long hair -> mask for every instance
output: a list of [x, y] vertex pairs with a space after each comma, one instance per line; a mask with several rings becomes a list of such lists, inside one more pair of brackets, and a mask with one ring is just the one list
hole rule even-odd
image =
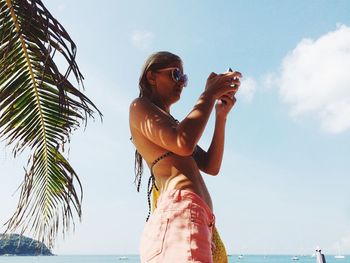
[[[155, 71], [160, 69], [165, 68], [174, 62], [182, 62], [180, 57], [172, 53], [164, 51], [154, 53], [146, 60], [144, 65], [141, 71], [141, 74], [139, 80], [139, 91], [140, 89], [139, 97], [144, 97], [151, 98], [152, 92], [152, 88], [147, 79], [147, 71]], [[134, 167], [135, 175], [135, 180], [134, 180], [138, 193], [141, 185], [141, 179], [143, 171], [143, 160], [141, 155], [136, 149], [135, 154], [135, 163]]]

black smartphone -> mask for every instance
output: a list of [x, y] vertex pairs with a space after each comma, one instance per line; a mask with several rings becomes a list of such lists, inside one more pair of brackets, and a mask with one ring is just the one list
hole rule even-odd
[[[233, 72], [233, 70], [229, 67], [226, 72], [226, 73], [229, 72]], [[221, 101], [223, 104], [227, 104], [227, 102], [225, 100], [221, 99]]]

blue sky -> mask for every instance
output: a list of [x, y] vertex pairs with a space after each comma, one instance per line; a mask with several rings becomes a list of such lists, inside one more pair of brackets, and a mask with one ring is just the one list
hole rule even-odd
[[[230, 67], [244, 74], [236, 105], [228, 120], [225, 154], [221, 172], [217, 177], [204, 176], [213, 200], [219, 230], [229, 253], [312, 254], [317, 245], [327, 254], [336, 253], [338, 246], [344, 254], [350, 254], [349, 150], [350, 146], [350, 77], [346, 70], [350, 68], [350, 1], [201, 1], [197, 0], [161, 1], [88, 1], [48, 0], [44, 2], [54, 16], [62, 23], [78, 46], [77, 60], [85, 77], [85, 92], [96, 104], [104, 114], [104, 122], [90, 121], [86, 130], [75, 131], [70, 145], [69, 160], [80, 176], [84, 187], [83, 216], [82, 223], [77, 222], [75, 232], [58, 239], [54, 252], [58, 254], [114, 254], [137, 253], [139, 240], [147, 212], [146, 186], [137, 194], [133, 181], [134, 146], [129, 142], [128, 109], [130, 101], [138, 95], [138, 79], [142, 64], [153, 51], [167, 50], [177, 54], [184, 60], [184, 69], [189, 76], [189, 83], [182, 95], [181, 101], [172, 107], [172, 112], [179, 120], [187, 115], [203, 90], [207, 76], [213, 71], [219, 73]], [[14, 211], [19, 193], [12, 195], [23, 178], [27, 158], [26, 153], [14, 161], [9, 150], [2, 142], [0, 151], [1, 189], [0, 222], [5, 222]], [[212, 117], [200, 143], [204, 147], [209, 146], [214, 122]], [[150, 175], [146, 170], [144, 177]]]

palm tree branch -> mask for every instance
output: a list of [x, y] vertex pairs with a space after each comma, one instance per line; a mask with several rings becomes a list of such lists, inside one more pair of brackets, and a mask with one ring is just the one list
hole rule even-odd
[[[25, 223], [21, 220], [15, 220], [7, 222], [11, 227], [22, 226], [24, 230], [29, 229], [35, 231], [37, 236], [42, 236], [42, 241], [49, 245], [53, 243], [53, 238], [57, 233], [61, 225], [61, 228], [73, 218], [73, 214], [69, 204], [72, 203], [75, 210], [81, 215], [81, 210], [82, 190], [81, 183], [75, 172], [64, 157], [59, 152], [56, 148], [51, 146], [48, 153], [46, 147], [42, 147], [36, 152], [34, 157], [31, 162], [31, 169], [27, 174], [24, 181], [21, 194], [20, 202], [14, 218], [22, 219], [29, 215], [31, 219]], [[76, 191], [72, 191], [73, 185], [73, 179], [76, 179], [79, 185], [81, 196], [79, 196]], [[44, 160], [41, 155], [47, 155], [50, 160], [47, 164]], [[56, 213], [59, 209], [62, 200], [64, 205], [60, 213]], [[42, 235], [42, 233], [48, 233], [53, 232], [49, 235]], [[47, 187], [40, 187], [43, 183]], [[65, 222], [65, 224], [56, 224], [60, 222]], [[31, 176], [35, 172], [37, 176]], [[52, 221], [56, 222], [51, 226]]]
[[[14, 155], [26, 149], [30, 149], [33, 153], [28, 162], [28, 166], [22, 186], [17, 209], [13, 215], [7, 223], [8, 230], [14, 230], [21, 226], [23, 231], [31, 230], [38, 239], [43, 241], [51, 248], [60, 227], [63, 235], [72, 222], [74, 226], [73, 210], [81, 218], [82, 189], [80, 180], [72, 167], [59, 150], [70, 138], [71, 132], [80, 126], [80, 122], [86, 122], [87, 117], [92, 117], [95, 110], [102, 118], [102, 114], [87, 96], [82, 93], [68, 81], [68, 75], [73, 72], [77, 82], [82, 84], [83, 77], [75, 61], [76, 47], [66, 31], [52, 16], [44, 6], [40, 0], [0, 0], [0, 46], [0, 64], [1, 68], [0, 77], [0, 138], [4, 138], [8, 144], [14, 145], [13, 149]], [[63, 75], [53, 60], [56, 51], [64, 57], [68, 63], [68, 68]], [[80, 192], [76, 188], [73, 179], [78, 185]]]

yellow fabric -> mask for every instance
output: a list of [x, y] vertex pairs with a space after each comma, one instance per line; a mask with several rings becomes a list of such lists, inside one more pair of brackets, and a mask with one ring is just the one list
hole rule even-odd
[[156, 207], [156, 203], [160, 195], [160, 192], [154, 187], [153, 186], [152, 195], [152, 212], [154, 211]]
[[[214, 229], [212, 238], [215, 245], [215, 247], [213, 253], [213, 263], [228, 263], [228, 259], [226, 250], [224, 245], [220, 237], [216, 227]], [[155, 187], [153, 187], [152, 196], [152, 210], [153, 212], [156, 207], [156, 202], [160, 195], [160, 192], [155, 189]]]
[[215, 227], [213, 232], [213, 236], [212, 238], [215, 245], [215, 248], [213, 252], [213, 262], [216, 263], [228, 263], [228, 259], [226, 250], [224, 245], [220, 237], [216, 227]]

